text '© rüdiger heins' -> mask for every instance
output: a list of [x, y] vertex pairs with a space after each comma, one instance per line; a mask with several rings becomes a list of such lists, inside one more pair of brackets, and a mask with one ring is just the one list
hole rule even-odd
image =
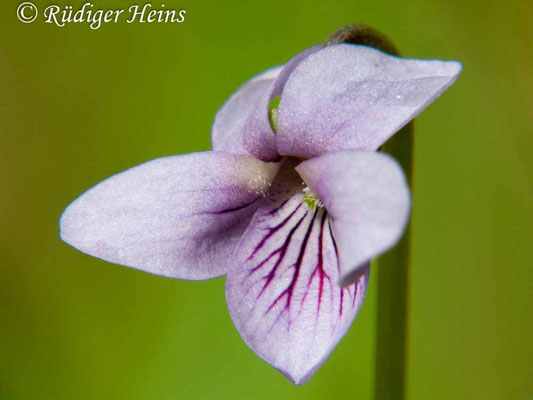
[[186, 10], [167, 9], [163, 3], [159, 8], [154, 8], [149, 2], [142, 6], [138, 5], [133, 5], [127, 9], [95, 9], [94, 5], [88, 2], [76, 10], [70, 5], [62, 7], [55, 5], [48, 6], [44, 11], [45, 23], [51, 23], [63, 28], [66, 24], [77, 23], [88, 23], [90, 28], [95, 30], [100, 28], [104, 23], [117, 23], [124, 20], [127, 24], [135, 23], [179, 23], [184, 22], [185, 18]]

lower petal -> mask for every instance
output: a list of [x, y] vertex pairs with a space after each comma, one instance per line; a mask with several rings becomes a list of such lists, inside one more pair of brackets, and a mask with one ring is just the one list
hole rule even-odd
[[288, 179], [287, 174], [275, 182], [270, 195], [256, 213], [238, 246], [230, 263], [226, 286], [226, 295], [230, 314], [243, 339], [259, 356], [279, 370], [294, 383], [301, 384], [307, 381], [327, 358], [349, 327], [361, 305], [367, 288], [369, 269], [351, 286], [342, 288], [337, 285], [339, 264], [337, 250], [329, 218], [324, 208], [312, 210], [304, 203], [301, 182], [296, 176]]

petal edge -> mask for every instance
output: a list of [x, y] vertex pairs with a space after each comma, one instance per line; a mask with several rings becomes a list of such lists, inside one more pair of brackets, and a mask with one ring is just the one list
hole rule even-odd
[[340, 151], [323, 155], [303, 162], [295, 168], [305, 182], [324, 204], [332, 218], [333, 230], [338, 246], [340, 262], [340, 271], [339, 284], [349, 285], [360, 276], [366, 263], [394, 245], [401, 236], [407, 224], [409, 216], [410, 198], [408, 186], [400, 166], [393, 158], [382, 153], [350, 151]]

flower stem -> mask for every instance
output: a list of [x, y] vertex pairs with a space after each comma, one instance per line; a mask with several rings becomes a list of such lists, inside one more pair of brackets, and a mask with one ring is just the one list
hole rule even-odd
[[[408, 287], [410, 252], [410, 238], [411, 228], [409, 224], [403, 236], [395, 247], [380, 257], [377, 275], [377, 323], [375, 379], [375, 400], [400, 400], [406, 397], [406, 364]], [[410, 186], [412, 189], [412, 164], [414, 124], [411, 122], [390, 139], [383, 147], [383, 151], [393, 156], [401, 165], [407, 177]]]
[[[375, 383], [374, 396], [375, 400], [401, 400], [405, 398], [406, 390], [406, 375], [407, 315], [408, 291], [408, 270], [410, 254], [410, 224], [402, 238], [395, 247], [380, 257], [377, 280], [378, 293], [377, 308]], [[341, 27], [328, 38], [324, 45], [332, 45], [340, 43], [360, 44], [374, 47], [391, 54], [398, 55], [396, 48], [388, 38], [372, 28], [363, 25], [355, 24]], [[384, 144], [382, 151], [391, 155], [400, 163], [407, 177], [408, 183], [412, 188], [412, 164], [414, 125], [412, 121]]]

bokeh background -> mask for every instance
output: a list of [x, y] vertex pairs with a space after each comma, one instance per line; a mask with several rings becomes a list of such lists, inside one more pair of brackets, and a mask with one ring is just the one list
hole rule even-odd
[[[373, 391], [376, 279], [372, 281], [366, 302], [348, 334], [311, 382], [296, 388], [247, 348], [232, 325], [224, 301], [224, 279], [193, 283], [166, 279], [107, 263], [80, 253], [58, 240], [57, 220], [63, 208], [76, 196], [105, 177], [154, 157], [210, 149], [210, 126], [217, 109], [239, 84], [267, 67], [283, 63], [299, 51], [324, 40], [337, 26], [360, 21], [382, 30], [392, 38], [405, 56], [462, 60], [465, 68], [457, 83], [417, 119], [413, 227], [413, 258], [410, 289], [408, 394], [411, 399], [533, 399], [532, 303], [533, 137], [531, 2], [486, 0], [266, 1], [165, 0], [166, 7], [188, 10], [184, 24], [111, 24], [93, 32], [84, 23], [58, 28], [39, 19], [30, 25], [19, 22], [15, 13], [19, 1], [3, 0], [0, 6], [0, 57], [1, 95], [0, 120], [0, 280], [0, 399], [371, 399]], [[137, 2], [98, 0], [96, 7], [124, 9]], [[42, 11], [50, 1], [33, 0]], [[84, 3], [59, 1], [59, 5]]]

